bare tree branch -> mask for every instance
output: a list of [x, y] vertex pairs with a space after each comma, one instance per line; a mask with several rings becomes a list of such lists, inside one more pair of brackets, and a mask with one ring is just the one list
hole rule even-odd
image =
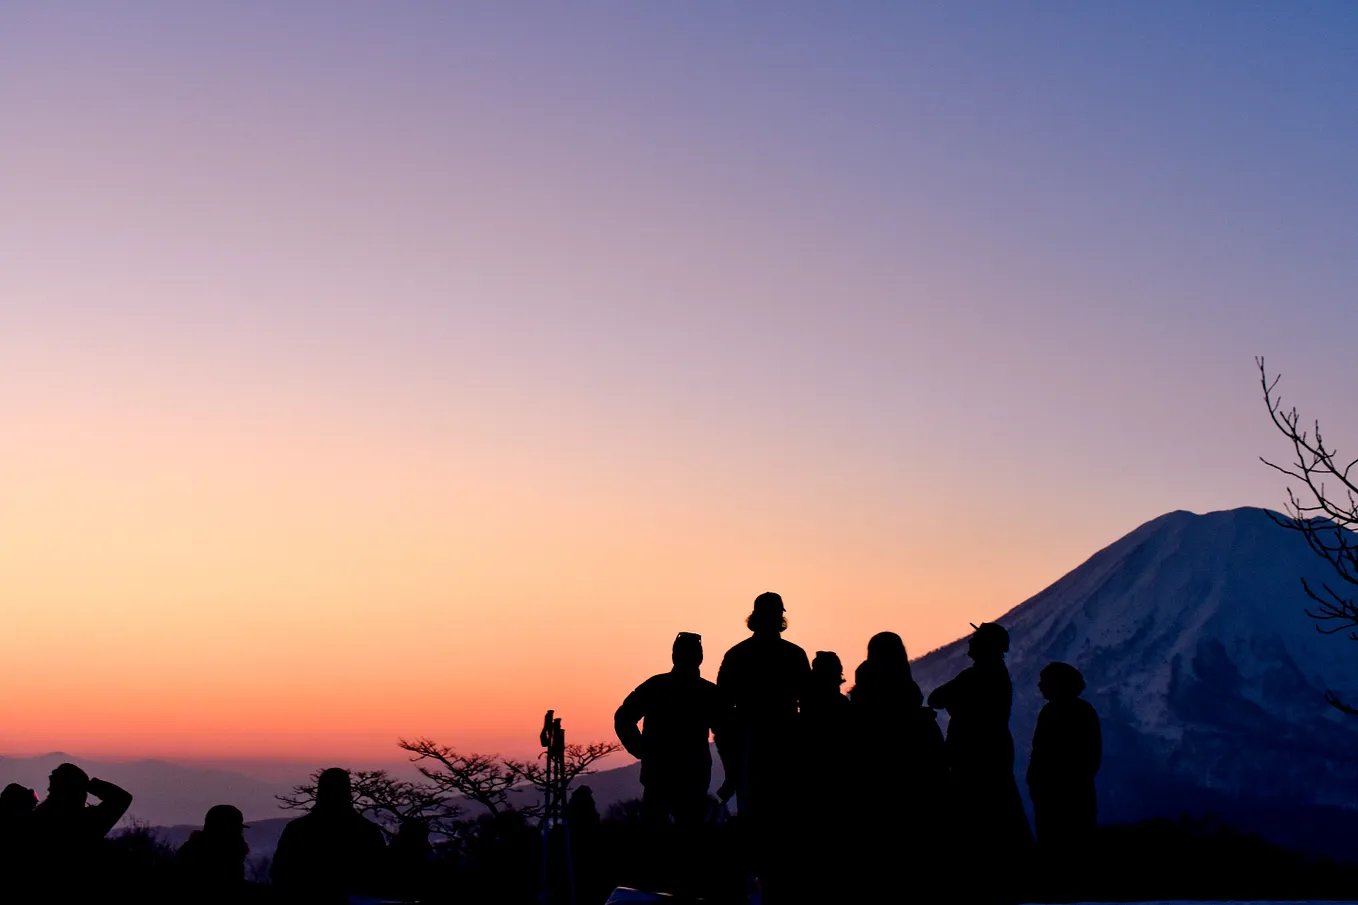
[[[453, 836], [461, 808], [453, 799], [453, 795], [431, 783], [415, 783], [394, 779], [385, 770], [349, 771], [355, 809], [378, 824], [389, 838], [397, 832], [404, 821], [415, 821], [428, 827], [431, 834], [448, 838]], [[275, 796], [285, 809], [310, 809], [316, 801], [316, 785], [320, 775], [318, 770], [307, 783], [295, 786], [291, 794]]]
[[[597, 772], [590, 768], [596, 761], [620, 750], [622, 746], [615, 742], [596, 742], [585, 745], [567, 744], [564, 751], [565, 763], [565, 770], [562, 777], [566, 790], [579, 776]], [[540, 754], [539, 759], [532, 761], [522, 761], [506, 760], [505, 765], [516, 777], [529, 784], [545, 795], [547, 791], [547, 773], [546, 766]]]
[[[1277, 524], [1302, 534], [1311, 550], [1330, 564], [1340, 581], [1358, 587], [1358, 484], [1349, 476], [1358, 459], [1342, 464], [1338, 450], [1327, 446], [1317, 420], [1310, 431], [1303, 429], [1296, 408], [1285, 410], [1276, 391], [1281, 375], [1269, 380], [1263, 357], [1257, 358], [1261, 385], [1271, 420], [1292, 445], [1293, 460], [1286, 468], [1261, 457], [1263, 464], [1305, 485], [1301, 497], [1288, 486], [1288, 502], [1283, 517], [1269, 513]], [[1303, 577], [1302, 588], [1313, 605], [1305, 611], [1322, 634], [1336, 634], [1347, 631], [1353, 640], [1358, 640], [1358, 601], [1323, 583], [1318, 591]], [[1329, 690], [1325, 699], [1335, 708], [1350, 714], [1358, 713]]]
[[418, 764], [419, 772], [443, 792], [458, 795], [481, 805], [494, 814], [513, 809], [509, 802], [509, 793], [520, 779], [498, 755], [462, 754], [450, 747], [426, 738], [398, 741], [399, 747], [411, 754], [411, 761]]

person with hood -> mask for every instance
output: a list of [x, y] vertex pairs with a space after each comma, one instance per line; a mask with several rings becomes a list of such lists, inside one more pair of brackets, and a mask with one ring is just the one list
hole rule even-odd
[[1039, 690], [1048, 703], [1040, 710], [1033, 738], [1031, 757], [1026, 778], [1034, 806], [1037, 843], [1051, 857], [1075, 856], [1089, 837], [1097, 821], [1095, 778], [1101, 762], [1102, 744], [1099, 718], [1093, 707], [1080, 697], [1086, 682], [1078, 669], [1064, 662], [1053, 662], [1044, 667], [1039, 676]]
[[969, 640], [967, 653], [974, 663], [929, 695], [928, 705], [935, 710], [947, 710], [950, 719], [945, 743], [956, 845], [988, 855], [996, 868], [986, 877], [993, 895], [1006, 895], [1020, 879], [1016, 877], [1033, 842], [1013, 771], [1014, 749], [1009, 723], [1012, 701], [1012, 684], [1004, 658], [1009, 648], [1009, 632], [996, 623], [981, 623]]
[[384, 837], [379, 827], [359, 814], [353, 806], [350, 773], [342, 768], [334, 767], [322, 771], [317, 780], [315, 803], [309, 813], [288, 823], [281, 835], [271, 867], [271, 875], [274, 885], [285, 901], [318, 905], [343, 902], [346, 897], [358, 894], [371, 894], [380, 890], [386, 853]]
[[193, 831], [175, 855], [182, 888], [188, 901], [214, 902], [237, 902], [245, 890], [245, 862], [250, 850], [242, 834], [245, 828], [242, 812], [234, 806], [222, 804], [211, 807], [206, 813], [202, 829]]
[[672, 820], [680, 829], [699, 826], [706, 817], [712, 768], [709, 738], [714, 735], [720, 753], [724, 750], [731, 719], [730, 707], [719, 687], [699, 674], [704, 655], [700, 635], [681, 631], [672, 644], [672, 670], [649, 678], [627, 696], [615, 713], [614, 729], [625, 750], [641, 761], [642, 819], [647, 826], [660, 827]]
[[[33, 886], [51, 898], [76, 900], [95, 895], [104, 875], [100, 861], [102, 841], [128, 810], [133, 799], [129, 793], [110, 782], [89, 776], [74, 763], [62, 763], [49, 774], [48, 796], [34, 807], [28, 821]], [[90, 795], [98, 800], [98, 804], [86, 806]]]
[[867, 898], [879, 897], [901, 883], [901, 859], [905, 859], [915, 881], [911, 885], [914, 896], [928, 899], [931, 893], [919, 885], [936, 861], [939, 823], [943, 820], [942, 789], [946, 786], [947, 770], [943, 736], [932, 709], [924, 706], [924, 696], [913, 678], [904, 642], [895, 632], [879, 632], [869, 640], [866, 659], [858, 667], [849, 697], [853, 707], [856, 774], [877, 777], [872, 796], [864, 798], [855, 815], [855, 851], [859, 861], [857, 874], [867, 887], [863, 892]]

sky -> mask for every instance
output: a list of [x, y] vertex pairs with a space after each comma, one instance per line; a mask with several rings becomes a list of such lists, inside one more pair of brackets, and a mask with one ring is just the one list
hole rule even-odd
[[1255, 355], [1283, 374], [1282, 391], [1343, 450], [1357, 444], [1358, 330], [1358, 7], [1350, 3], [693, 3], [15, 2], [0, 8], [0, 751], [121, 756], [369, 759], [397, 755], [396, 738], [425, 735], [466, 750], [530, 754], [548, 707], [575, 741], [612, 738], [611, 712], [635, 684], [666, 667], [676, 631], [702, 633], [710, 678], [760, 591], [783, 594], [795, 643], [840, 653], [851, 674], [873, 632], [895, 630], [918, 656], [1005, 612], [1138, 525], [1167, 511], [1283, 505], [1286, 482], [1257, 461], [1288, 454], [1262, 405]]

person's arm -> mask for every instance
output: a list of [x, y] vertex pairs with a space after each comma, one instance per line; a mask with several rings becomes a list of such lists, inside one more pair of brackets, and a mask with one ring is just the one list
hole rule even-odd
[[98, 778], [91, 778], [88, 787], [89, 794], [100, 800], [98, 804], [85, 810], [85, 819], [90, 821], [91, 829], [101, 837], [107, 834], [127, 812], [133, 800], [132, 795], [114, 784]]
[[928, 696], [927, 705], [933, 710], [947, 710], [952, 704], [954, 699], [959, 676], [937, 688]]
[[643, 758], [644, 749], [642, 733], [637, 723], [645, 717], [646, 708], [646, 684], [644, 683], [627, 696], [615, 713], [614, 722], [615, 732], [627, 753], [639, 759]]

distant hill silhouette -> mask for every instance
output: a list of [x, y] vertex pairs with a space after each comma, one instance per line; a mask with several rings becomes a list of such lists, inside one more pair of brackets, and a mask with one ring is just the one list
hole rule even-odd
[[[1311, 552], [1302, 537], [1275, 524], [1264, 509], [1249, 508], [1198, 515], [1180, 510], [1154, 519], [1099, 552], [1046, 589], [996, 620], [1010, 630], [1013, 641], [1008, 661], [1016, 692], [1012, 728], [1018, 750], [1017, 772], [1023, 776], [1037, 712], [1043, 702], [1036, 689], [1039, 669], [1056, 659], [1080, 668], [1089, 684], [1084, 697], [1096, 706], [1103, 720], [1106, 758], [1098, 779], [1102, 822], [1125, 822], [1152, 816], [1211, 812], [1283, 844], [1302, 845], [1347, 857], [1358, 856], [1358, 781], [1358, 718], [1347, 718], [1324, 703], [1324, 689], [1358, 690], [1358, 644], [1342, 636], [1321, 636], [1307, 616], [1299, 578], [1333, 582], [1330, 567]], [[916, 659], [913, 674], [927, 693], [967, 665], [963, 640]]]
[[41, 797], [46, 795], [48, 775], [58, 764], [69, 761], [78, 763], [90, 774], [106, 779], [128, 790], [135, 798], [125, 821], [134, 818], [155, 825], [200, 824], [208, 808], [219, 803], [230, 803], [241, 809], [248, 821], [278, 816], [282, 813], [274, 796], [288, 791], [292, 784], [266, 782], [230, 771], [189, 767], [159, 760], [142, 760], [123, 762], [103, 762], [58, 752], [32, 757], [0, 757], [0, 783], [16, 782], [35, 789]]

